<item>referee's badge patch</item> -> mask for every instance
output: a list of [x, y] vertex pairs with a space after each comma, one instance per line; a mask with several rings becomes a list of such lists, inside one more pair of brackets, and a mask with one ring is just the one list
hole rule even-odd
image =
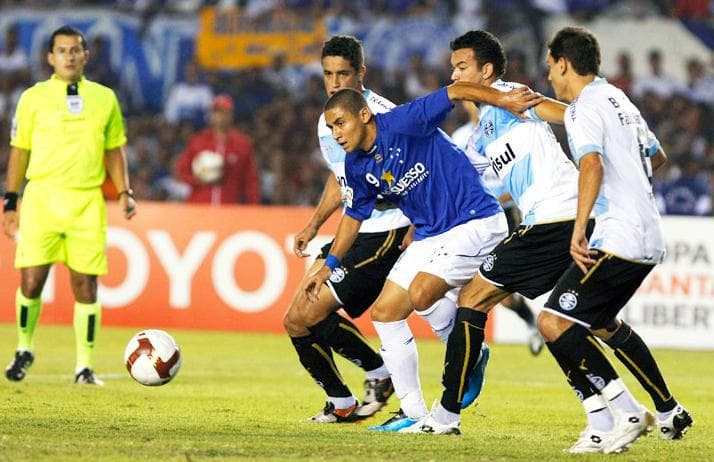
[[578, 300], [576, 295], [570, 292], [567, 292], [562, 294], [559, 298], [559, 304], [562, 309], [566, 311], [570, 311], [574, 309], [577, 305]]
[[492, 270], [494, 266], [495, 258], [491, 255], [487, 255], [484, 260], [482, 264], [482, 266], [483, 270], [488, 272]]
[[77, 95], [68, 95], [66, 102], [68, 110], [73, 114], [78, 114], [82, 112], [83, 106], [83, 101], [81, 96]]
[[345, 272], [343, 268], [342, 267], [338, 267], [334, 269], [329, 278], [332, 283], [339, 283], [343, 281], [345, 277]]

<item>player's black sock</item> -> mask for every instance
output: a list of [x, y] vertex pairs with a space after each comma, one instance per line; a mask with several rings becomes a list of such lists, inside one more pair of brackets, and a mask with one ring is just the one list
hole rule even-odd
[[514, 295], [516, 302], [511, 308], [529, 327], [535, 327], [535, 318], [533, 313], [530, 307], [523, 297], [515, 293]]
[[444, 388], [441, 400], [441, 404], [444, 409], [454, 413], [460, 413], [462, 397], [467, 387], [469, 376], [478, 359], [484, 339], [487, 314], [460, 306], [457, 310], [454, 326], [447, 343], [442, 381]]
[[553, 348], [551, 342], [546, 342], [545, 344], [564, 373], [568, 382], [578, 398], [581, 402], [597, 393], [593, 386], [584, 374], [578, 370], [578, 368], [572, 366], [568, 359], [561, 354], [557, 349]]
[[366, 339], [359, 330], [357, 326], [344, 317], [336, 313], [331, 313], [328, 317], [308, 329], [313, 333], [313, 334], [325, 340], [333, 350], [353, 363], [357, 365], [366, 371], [370, 371], [381, 367], [384, 363], [381, 357], [370, 345]]
[[325, 341], [313, 334], [307, 336], [295, 338], [291, 336], [291, 340], [298, 354], [300, 362], [303, 366], [310, 374], [317, 384], [323, 388], [328, 396], [333, 397], [348, 397], [352, 395], [342, 378], [333, 359], [331, 349]]
[[597, 391], [602, 390], [611, 381], [619, 378], [612, 365], [606, 357], [602, 348], [593, 335], [584, 327], [578, 324], [574, 324], [564, 332], [555, 342], [551, 342], [550, 348], [567, 360], [567, 362], [587, 377], [594, 386]]
[[638, 334], [627, 324], [623, 322], [620, 327], [611, 339], [606, 342], [614, 351], [615, 355], [630, 371], [637, 379], [642, 386], [650, 395], [658, 412], [667, 412], [672, 410], [677, 403], [668, 388], [655, 360], [647, 346]]

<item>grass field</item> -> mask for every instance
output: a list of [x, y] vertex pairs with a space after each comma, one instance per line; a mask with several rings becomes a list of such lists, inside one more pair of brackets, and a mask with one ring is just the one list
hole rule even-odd
[[[580, 407], [548, 353], [533, 359], [523, 345], [494, 345], [480, 405], [464, 412], [461, 436], [374, 434], [366, 428], [389, 417], [387, 410], [363, 424], [318, 425], [301, 421], [320, 410], [324, 396], [299, 365], [288, 339], [282, 336], [188, 331], [171, 331], [183, 350], [183, 366], [177, 378], [165, 387], [147, 388], [132, 381], [123, 365], [123, 348], [135, 329], [104, 328], [99, 341], [97, 370], [106, 383], [105, 388], [73, 385], [73, 337], [70, 327], [39, 325], [36, 338], [36, 360], [23, 383], [0, 382], [0, 461], [83, 460], [151, 461], [262, 460], [408, 460], [574, 460], [560, 450], [573, 442], [586, 423]], [[691, 411], [697, 423], [682, 442], [661, 441], [650, 434], [620, 456], [592, 455], [589, 459], [615, 457], [619, 460], [711, 460], [714, 456], [714, 402], [712, 398], [714, 353], [659, 350], [656, 354], [675, 394]], [[438, 393], [443, 349], [437, 341], [419, 341], [422, 383], [429, 406]], [[0, 361], [10, 360], [15, 344], [15, 328], [4, 323], [0, 328]], [[338, 363], [357, 396], [362, 396], [362, 373], [342, 360]], [[635, 395], [651, 408], [651, 402], [619, 363], [615, 363]], [[387, 407], [389, 411], [397, 410], [396, 400]]]

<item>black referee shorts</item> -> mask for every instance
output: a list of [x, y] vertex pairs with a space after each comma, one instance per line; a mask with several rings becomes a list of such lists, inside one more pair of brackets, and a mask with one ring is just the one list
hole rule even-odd
[[564, 317], [594, 329], [604, 328], [616, 317], [654, 267], [654, 265], [625, 260], [611, 254], [598, 251], [597, 263], [592, 266], [586, 274], [573, 263], [563, 275], [557, 283], [545, 305], [546, 309], [560, 314]]
[[[570, 245], [574, 224], [574, 220], [534, 225], [523, 225], [500, 243], [493, 250], [484, 260], [479, 270], [482, 277], [493, 284], [508, 292], [517, 292], [531, 299], [535, 298], [551, 290], [558, 280], [571, 264]], [[585, 234], [590, 236], [594, 227], [594, 220], [590, 219]]]
[[[353, 318], [359, 317], [363, 313], [373, 304], [383, 287], [388, 274], [401, 253], [399, 247], [409, 227], [404, 227], [385, 232], [369, 233], [360, 233], [350, 249], [342, 260], [341, 265], [334, 270], [327, 283], [349, 316]], [[332, 242], [324, 245], [318, 258], [326, 258], [332, 246]]]

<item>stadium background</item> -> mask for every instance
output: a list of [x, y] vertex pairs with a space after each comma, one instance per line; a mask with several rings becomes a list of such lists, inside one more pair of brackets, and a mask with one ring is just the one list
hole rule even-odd
[[[714, 185], [714, 143], [712, 115], [714, 108], [714, 31], [709, 1], [477, 1], [379, 0], [345, 1], [269, 0], [265, 1], [121, 1], [0, 2], [0, 49], [7, 49], [8, 31], [16, 31], [19, 52], [12, 57], [0, 54], [0, 139], [8, 140], [12, 112], [20, 92], [34, 81], [46, 78], [45, 45], [50, 32], [66, 22], [85, 31], [92, 55], [86, 75], [117, 90], [127, 119], [128, 150], [133, 186], [142, 205], [139, 217], [126, 225], [110, 203], [110, 275], [101, 280], [105, 325], [280, 332], [282, 315], [306, 265], [291, 254], [292, 234], [301, 228], [319, 197], [326, 172], [319, 154], [315, 129], [324, 99], [318, 54], [324, 38], [343, 32], [364, 40], [368, 87], [400, 104], [449, 82], [448, 41], [466, 29], [483, 28], [496, 33], [510, 53], [507, 79], [523, 82], [548, 95], [552, 94], [544, 78], [543, 45], [553, 31], [565, 24], [583, 24], [597, 33], [603, 46], [603, 74], [633, 96], [672, 161], [655, 176], [658, 200], [665, 215], [670, 250], [668, 260], [650, 277], [624, 314], [652, 345], [714, 349], [714, 221], [711, 217]], [[179, 95], [206, 91], [233, 95], [237, 126], [252, 138], [260, 171], [262, 206], [211, 206], [184, 204], [186, 189], [172, 169], [188, 138], [204, 125], [210, 98], [195, 106]], [[58, 267], [46, 289], [43, 323], [71, 324], [71, 299], [64, 269]], [[11, 266], [15, 247], [4, 238], [0, 243], [0, 301], [0, 322], [13, 322], [12, 300], [18, 276]], [[526, 330], [504, 309], [492, 318], [490, 336], [501, 341], [523, 341]], [[465, 113], [456, 110], [443, 127], [449, 133], [466, 121]], [[651, 76], [651, 51], [659, 51], [665, 75]], [[0, 174], [4, 180], [9, 145], [0, 144]], [[315, 243], [328, 239], [335, 224], [334, 219]], [[414, 327], [421, 335], [429, 335], [425, 325], [417, 320]], [[198, 81], [190, 82], [192, 71], [198, 71]]]

